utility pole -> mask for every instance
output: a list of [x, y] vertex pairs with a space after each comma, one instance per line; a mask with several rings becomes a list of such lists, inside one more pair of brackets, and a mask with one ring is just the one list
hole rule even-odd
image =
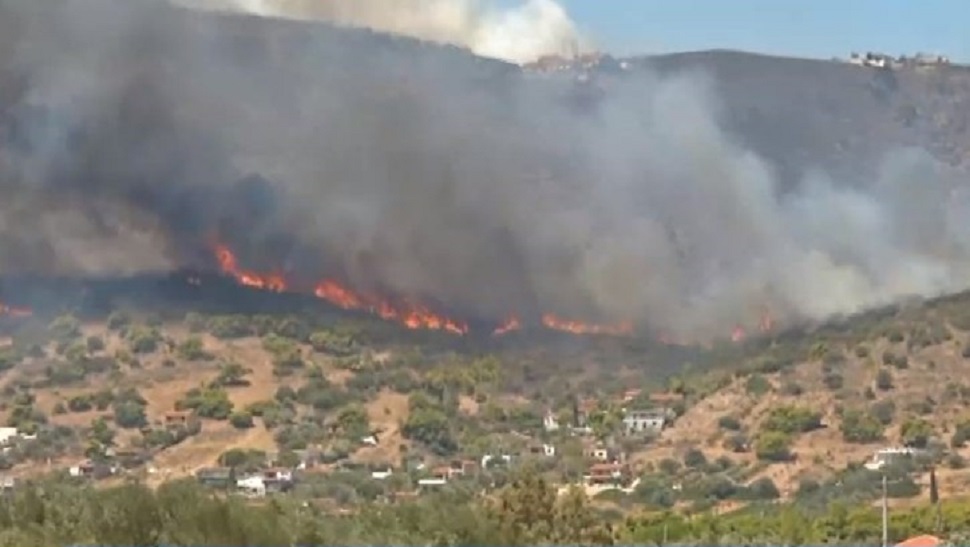
[[883, 474], [882, 479], [882, 547], [888, 547], [888, 507], [887, 478], [886, 474]]

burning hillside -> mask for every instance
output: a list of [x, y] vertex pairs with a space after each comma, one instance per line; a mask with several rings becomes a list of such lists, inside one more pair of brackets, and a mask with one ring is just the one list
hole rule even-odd
[[[420, 329], [450, 332], [457, 335], [463, 335], [469, 332], [469, 325], [461, 320], [448, 317], [421, 303], [404, 298], [393, 298], [370, 294], [359, 293], [334, 279], [323, 279], [313, 284], [312, 294], [341, 309], [371, 313], [385, 320], [398, 323], [410, 329]], [[258, 273], [240, 268], [236, 257], [229, 248], [221, 244], [216, 244], [214, 252], [222, 273], [236, 280], [239, 284], [256, 289], [275, 292], [298, 291], [308, 292], [308, 288], [295, 286], [279, 273]], [[542, 314], [541, 324], [548, 329], [577, 334], [588, 334], [621, 336], [634, 334], [632, 324], [603, 325], [563, 319], [552, 314]], [[499, 336], [519, 330], [522, 326], [521, 320], [513, 316], [494, 329], [493, 336]]]
[[464, 51], [331, 26], [180, 10], [163, 3], [86, 0], [43, 2], [0, 1], [0, 188], [8, 198], [0, 204], [0, 273], [90, 276], [217, 268], [249, 287], [314, 294], [344, 309], [363, 310], [410, 327], [463, 333], [470, 318], [485, 318], [500, 333], [534, 325], [581, 333], [653, 332], [675, 341], [751, 334], [768, 325], [846, 314], [915, 294], [928, 295], [965, 288], [970, 275], [967, 204], [932, 160], [921, 152], [894, 152], [873, 180], [836, 181], [814, 172], [795, 187], [781, 187], [770, 164], [722, 130], [716, 88], [701, 75], [634, 72], [609, 77], [602, 99], [581, 113], [567, 105], [572, 83], [524, 77], [514, 66], [478, 58]]

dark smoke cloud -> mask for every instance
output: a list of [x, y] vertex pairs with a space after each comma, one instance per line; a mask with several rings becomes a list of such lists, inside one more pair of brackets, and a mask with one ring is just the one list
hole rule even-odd
[[284, 268], [295, 281], [334, 275], [358, 287], [438, 300], [465, 313], [498, 319], [513, 311], [528, 317], [544, 311], [593, 320], [633, 320], [638, 326], [681, 335], [722, 335], [737, 323], [755, 324], [766, 307], [778, 320], [827, 317], [917, 294], [927, 295], [966, 287], [970, 269], [966, 207], [929, 157], [917, 151], [895, 153], [875, 181], [862, 185], [837, 184], [821, 175], [808, 176], [796, 190], [781, 192], [769, 164], [731, 141], [719, 127], [715, 90], [701, 73], [661, 79], [647, 73], [616, 80], [593, 112], [564, 99], [567, 86], [530, 80], [507, 65], [475, 59], [456, 49], [439, 49], [363, 32], [177, 10], [158, 3], [97, 0], [0, 0], [0, 184], [0, 266], [4, 272], [102, 274], [212, 265], [209, 244], [213, 234], [230, 243], [250, 269]]

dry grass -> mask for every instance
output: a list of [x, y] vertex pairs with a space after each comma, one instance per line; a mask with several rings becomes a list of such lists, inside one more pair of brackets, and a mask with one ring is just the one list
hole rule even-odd
[[407, 420], [409, 413], [408, 395], [385, 390], [365, 406], [372, 428], [378, 431], [378, 446], [366, 446], [360, 449], [353, 455], [352, 460], [356, 462], [374, 464], [390, 464], [397, 465], [402, 459], [401, 446], [406, 446], [407, 442], [403, 437], [400, 431], [400, 425]]

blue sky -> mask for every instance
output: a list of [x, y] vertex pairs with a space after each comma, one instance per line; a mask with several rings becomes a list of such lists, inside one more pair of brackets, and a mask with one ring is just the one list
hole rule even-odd
[[602, 49], [616, 54], [653, 53], [717, 48], [736, 49], [784, 55], [827, 58], [847, 55], [852, 51], [876, 51], [894, 55], [915, 53], [919, 51], [948, 55], [953, 61], [970, 63], [970, 1], [966, 0], [559, 0], [585, 32], [594, 37]]

